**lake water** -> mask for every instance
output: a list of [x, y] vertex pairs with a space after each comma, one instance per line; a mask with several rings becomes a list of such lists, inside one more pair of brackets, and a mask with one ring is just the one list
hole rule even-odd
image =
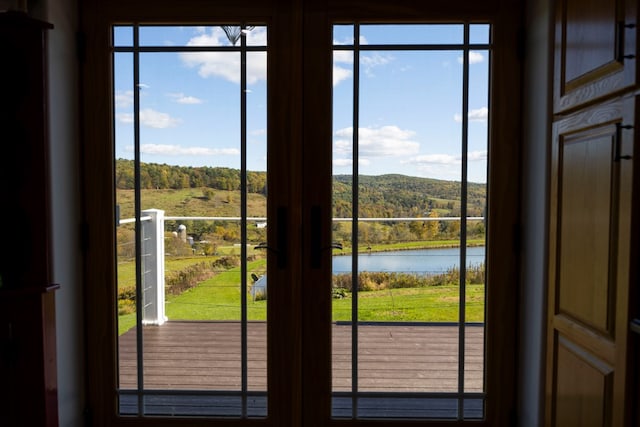
[[[403, 272], [421, 274], [435, 274], [442, 273], [453, 267], [458, 267], [460, 262], [459, 248], [439, 248], [435, 249], [407, 250], [389, 252], [365, 253], [358, 255], [358, 270], [373, 272]], [[333, 260], [333, 274], [350, 273], [352, 269], [352, 255], [334, 255]], [[469, 247], [467, 251], [466, 267], [485, 263], [485, 247]]]

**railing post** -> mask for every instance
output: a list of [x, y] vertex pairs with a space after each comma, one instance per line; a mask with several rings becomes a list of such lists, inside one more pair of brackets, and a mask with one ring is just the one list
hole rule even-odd
[[164, 220], [164, 211], [156, 209], [142, 210], [142, 217], [147, 216], [151, 218], [149, 221], [142, 221], [142, 257], [143, 281], [142, 285], [143, 291], [143, 318], [142, 323], [145, 325], [161, 325], [168, 320], [165, 314], [165, 269]]

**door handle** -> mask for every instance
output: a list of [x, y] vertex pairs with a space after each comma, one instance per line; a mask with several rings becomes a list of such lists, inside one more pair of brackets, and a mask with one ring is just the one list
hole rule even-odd
[[322, 247], [321, 218], [321, 208], [318, 204], [311, 207], [310, 218], [310, 223], [311, 227], [310, 234], [310, 240], [311, 246], [310, 250], [311, 262], [311, 268], [317, 269], [321, 267], [322, 252], [326, 250], [337, 249], [342, 250], [343, 248], [342, 244], [338, 242], [332, 242], [329, 247]]
[[615, 40], [616, 61], [623, 63], [625, 59], [628, 60], [635, 59], [635, 54], [626, 54], [625, 49], [625, 34], [627, 29], [633, 30], [637, 26], [633, 23], [628, 24], [623, 21], [619, 21], [617, 24], [617, 32]]
[[630, 326], [629, 327], [631, 331], [639, 335], [640, 335], [640, 319], [636, 318], [630, 322]]
[[629, 125], [623, 125], [620, 123], [616, 123], [615, 141], [615, 145], [614, 162], [618, 162], [621, 160], [629, 160], [633, 157], [629, 155], [622, 155], [621, 151], [622, 149], [622, 130], [626, 130], [633, 129], [633, 126]]
[[276, 223], [277, 231], [277, 247], [275, 248], [268, 246], [266, 242], [263, 242], [254, 247], [254, 249], [263, 249], [274, 252], [277, 257], [277, 266], [279, 269], [283, 269], [287, 267], [288, 260], [287, 219], [287, 211], [285, 207], [277, 207]]

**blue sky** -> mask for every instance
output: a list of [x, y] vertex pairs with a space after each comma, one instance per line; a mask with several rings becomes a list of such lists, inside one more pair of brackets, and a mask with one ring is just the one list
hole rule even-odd
[[[393, 173], [460, 181], [462, 97], [462, 51], [402, 51], [375, 50], [360, 52], [359, 173], [371, 175]], [[140, 54], [140, 132], [142, 161], [178, 165], [240, 167], [240, 54], [235, 52], [149, 52]], [[353, 52], [337, 50], [334, 54], [333, 81], [334, 112], [333, 120], [334, 174], [351, 174], [353, 160], [351, 145], [353, 130]], [[469, 133], [469, 181], [486, 183], [488, 54], [487, 50], [470, 52]], [[249, 52], [247, 58], [247, 165], [250, 170], [266, 170], [266, 52]], [[133, 158], [133, 55], [127, 52], [117, 52], [114, 59], [116, 138], [116, 158]], [[462, 26], [413, 26], [361, 26], [360, 42], [362, 46], [386, 43], [458, 43], [462, 41]], [[229, 46], [229, 40], [220, 27], [144, 27], [140, 33], [140, 45], [145, 46]], [[353, 44], [353, 27], [341, 25], [334, 29], [334, 45]], [[266, 46], [267, 34], [266, 27], [257, 27], [246, 33], [248, 46]], [[118, 28], [115, 32], [115, 45], [131, 45], [131, 28]], [[479, 25], [472, 28], [471, 42], [487, 43], [488, 26]]]

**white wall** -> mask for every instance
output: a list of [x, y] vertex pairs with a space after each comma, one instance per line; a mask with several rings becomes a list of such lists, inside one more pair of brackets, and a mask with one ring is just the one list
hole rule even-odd
[[550, 139], [550, 111], [552, 76], [551, 38], [553, 1], [545, 0], [528, 0], [526, 6], [525, 74], [523, 92], [524, 110], [523, 137], [523, 189], [522, 269], [521, 276], [523, 286], [521, 296], [519, 379], [519, 426], [526, 427], [540, 426], [544, 424], [544, 371], [546, 332], [545, 326], [546, 318], [547, 227], [548, 187], [548, 147]]
[[84, 404], [84, 340], [81, 268], [80, 233], [79, 120], [78, 66], [76, 51], [76, 34], [78, 21], [76, 0], [49, 0], [29, 3], [29, 9], [40, 18], [54, 24], [54, 29], [49, 32], [49, 60], [50, 150], [53, 234], [52, 238], [53, 252], [52, 270], [54, 283], [61, 284], [56, 294], [57, 350], [58, 378], [59, 422], [60, 427], [84, 426], [83, 414]]

